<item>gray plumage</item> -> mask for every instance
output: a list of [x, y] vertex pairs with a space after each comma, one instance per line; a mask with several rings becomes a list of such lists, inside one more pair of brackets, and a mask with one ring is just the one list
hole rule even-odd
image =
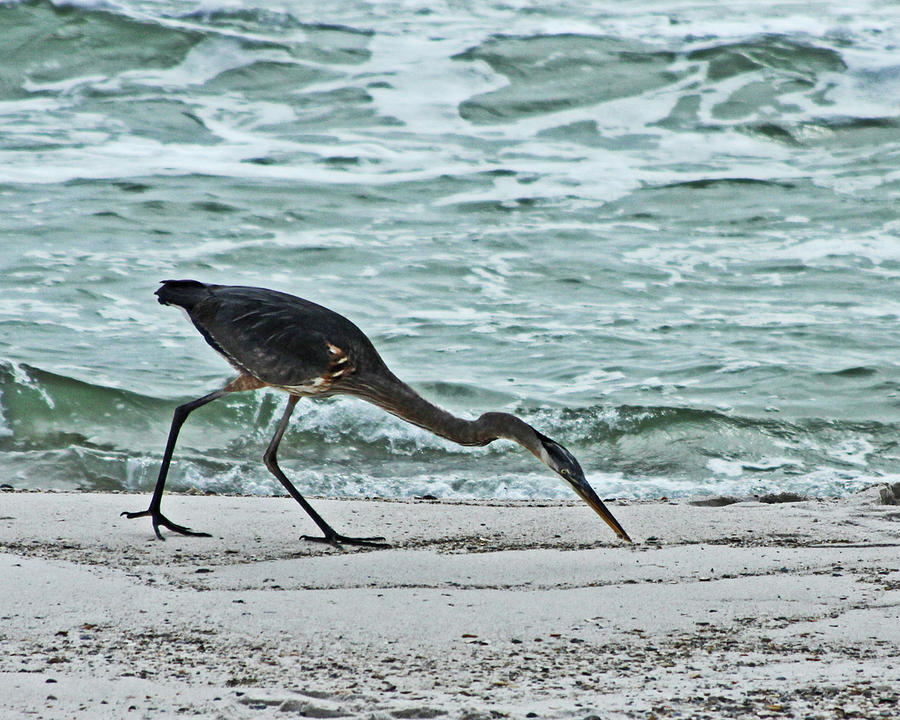
[[625, 541], [630, 539], [587, 482], [577, 461], [565, 448], [509, 413], [486, 413], [474, 420], [459, 418], [426, 400], [390, 371], [367, 336], [348, 319], [320, 305], [282, 292], [262, 288], [205, 284], [192, 280], [168, 280], [155, 292], [161, 304], [181, 306], [207, 342], [238, 371], [239, 376], [219, 390], [177, 408], [150, 509], [137, 513], [122, 513], [128, 517], [151, 516], [155, 532], [160, 539], [159, 524], [182, 534], [198, 534], [168, 520], [159, 510], [167, 471], [180, 426], [191, 411], [229, 392], [256, 389], [269, 386], [286, 391], [292, 396], [264, 458], [267, 466], [323, 531], [324, 538], [306, 538], [328, 542], [379, 545], [382, 538], [349, 538], [335, 532], [311, 507], [279, 469], [275, 454], [293, 409], [299, 397], [344, 394], [364, 399], [409, 422], [462, 445], [478, 446], [504, 437], [520, 444], [562, 477]]

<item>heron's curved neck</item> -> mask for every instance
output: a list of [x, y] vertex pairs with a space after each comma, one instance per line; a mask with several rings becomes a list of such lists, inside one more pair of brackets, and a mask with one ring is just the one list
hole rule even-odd
[[495, 412], [486, 413], [475, 420], [467, 420], [456, 416], [426, 400], [405, 383], [391, 373], [390, 377], [380, 377], [376, 380], [362, 384], [352, 390], [354, 394], [413, 424], [461, 445], [476, 446], [485, 445], [499, 438], [509, 439], [518, 443], [540, 458], [540, 441], [535, 429], [512, 414]]

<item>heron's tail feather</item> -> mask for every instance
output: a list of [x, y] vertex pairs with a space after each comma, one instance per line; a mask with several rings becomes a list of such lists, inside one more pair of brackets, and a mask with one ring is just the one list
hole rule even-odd
[[161, 287], [155, 292], [159, 302], [166, 305], [179, 305], [189, 311], [198, 303], [209, 296], [210, 290], [206, 284], [193, 280], [164, 280]]

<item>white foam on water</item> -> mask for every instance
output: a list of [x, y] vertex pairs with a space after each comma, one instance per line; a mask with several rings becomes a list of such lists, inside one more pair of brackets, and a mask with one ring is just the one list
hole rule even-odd
[[88, 75], [79, 77], [69, 78], [55, 82], [47, 82], [39, 83], [27, 79], [23, 82], [22, 86], [25, 91], [34, 93], [49, 92], [64, 94], [74, 93], [77, 89], [88, 86], [97, 86], [108, 78], [103, 75]]
[[864, 467], [868, 466], [868, 457], [876, 449], [869, 441], [862, 437], [856, 437], [843, 440], [833, 447], [826, 449], [826, 452], [832, 457], [848, 464]]
[[3, 398], [3, 392], [4, 391], [0, 390], [0, 437], [7, 436], [12, 436], [13, 432], [4, 414], [3, 409], [2, 396]]
[[770, 246], [766, 253], [768, 257], [780, 260], [798, 260], [807, 265], [812, 265], [822, 261], [844, 256], [865, 258], [877, 264], [887, 261], [900, 261], [900, 242], [889, 232], [883, 235], [873, 236], [859, 235], [819, 236], [809, 239], [788, 237], [777, 245]]
[[14, 382], [27, 387], [37, 392], [40, 397], [46, 404], [48, 408], [55, 409], [55, 402], [44, 387], [30, 376], [26, 369], [16, 362], [9, 360], [6, 361], [12, 373]]
[[743, 464], [739, 461], [728, 460], [721, 458], [710, 458], [707, 462], [707, 468], [716, 475], [723, 475], [729, 477], [740, 477], [743, 473]]
[[130, 82], [168, 90], [186, 89], [204, 84], [225, 72], [247, 66], [255, 62], [295, 62], [288, 52], [281, 48], [259, 48], [247, 49], [242, 47], [231, 38], [213, 36], [204, 38], [190, 49], [182, 62], [169, 68], [147, 69], [125, 71], [116, 77], [119, 85]]
[[727, 363], [717, 370], [718, 373], [738, 373], [757, 368], [763, 367], [763, 363], [756, 360], [742, 359], [744, 360], [737, 360]]
[[769, 456], [750, 461], [746, 460], [742, 462], [742, 466], [745, 470], [752, 471], [760, 471], [769, 472], [784, 468], [797, 468], [802, 466], [801, 462], [792, 458], [780, 456], [767, 457]]
[[453, 146], [453, 134], [466, 135], [472, 131], [470, 124], [461, 118], [458, 111], [459, 104], [476, 95], [498, 89], [507, 83], [505, 77], [496, 74], [484, 63], [464, 63], [453, 60], [453, 56], [467, 49], [475, 38], [436, 39], [424, 37], [413, 31], [378, 33], [374, 35], [369, 47], [372, 56], [360, 70], [377, 78], [383, 78], [388, 87], [370, 87], [368, 91], [380, 115], [396, 118], [402, 122], [405, 132], [417, 138], [434, 138], [436, 142], [445, 135]]

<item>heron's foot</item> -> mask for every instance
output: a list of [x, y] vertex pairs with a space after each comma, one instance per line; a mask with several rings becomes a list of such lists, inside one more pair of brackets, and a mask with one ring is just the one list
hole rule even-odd
[[332, 531], [323, 536], [311, 536], [305, 535], [301, 536], [301, 540], [329, 544], [340, 549], [343, 545], [350, 545], [383, 548], [391, 548], [390, 544], [386, 543], [384, 537], [372, 537], [360, 538], [348, 537]]
[[136, 512], [122, 512], [121, 515], [130, 519], [147, 516], [151, 517], [153, 528], [158, 539], [165, 540], [160, 531], [158, 526], [162, 525], [172, 531], [186, 536], [205, 537], [213, 537], [208, 533], [194, 531], [184, 526], [176, 524], [168, 519], [157, 509], [150, 508], [148, 510]]

